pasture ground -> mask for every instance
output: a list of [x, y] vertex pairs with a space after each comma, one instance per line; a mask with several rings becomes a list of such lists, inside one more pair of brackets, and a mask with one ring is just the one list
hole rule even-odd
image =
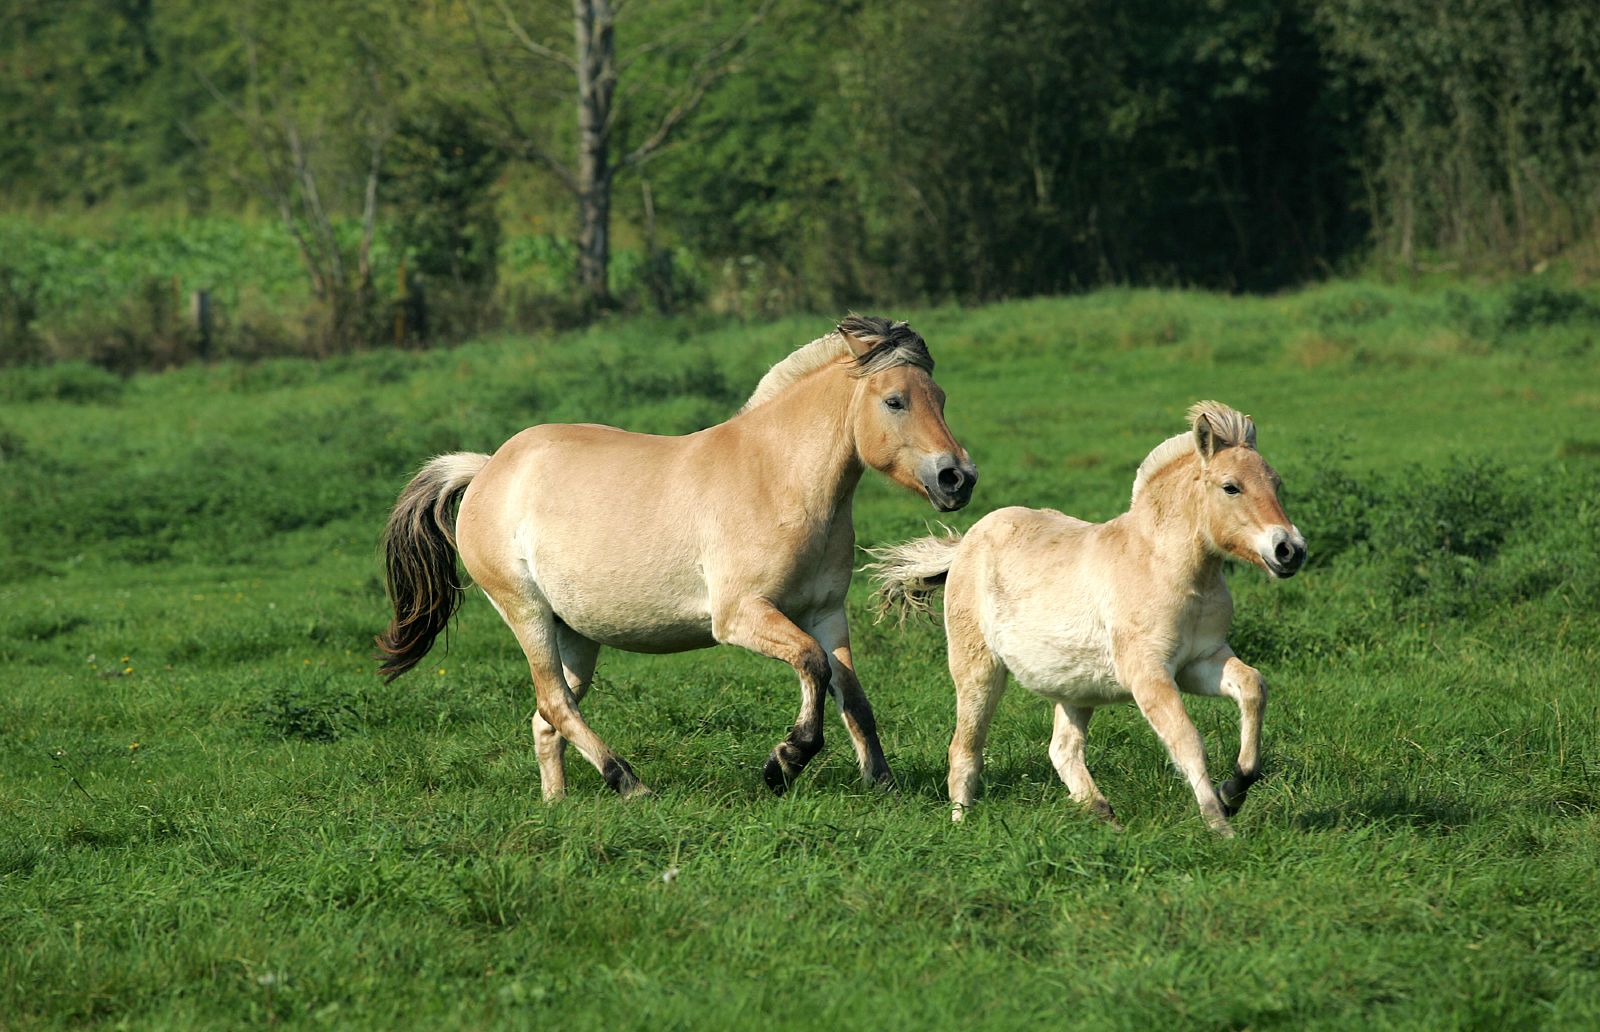
[[[953, 703], [935, 627], [872, 625], [861, 583], [853, 596], [857, 655], [901, 789], [888, 797], [859, 787], [843, 727], [788, 798], [768, 796], [757, 770], [795, 714], [793, 676], [776, 664], [726, 649], [662, 658], [606, 652], [586, 713], [660, 796], [627, 805], [577, 760], [565, 804], [540, 805], [525, 668], [510, 637], [481, 597], [466, 604], [448, 649], [389, 687], [375, 679], [367, 644], [385, 619], [375, 543], [387, 506], [419, 461], [438, 450], [488, 450], [531, 422], [588, 420], [679, 433], [725, 418], [775, 359], [828, 327], [824, 316], [750, 327], [693, 319], [625, 322], [559, 338], [492, 340], [449, 351], [194, 367], [122, 381], [80, 365], [0, 373], [0, 1028], [177, 1027], [945, 1028], [1600, 1027], [1600, 614], [1600, 309], [1586, 295], [1542, 286], [1396, 288], [1344, 282], [1270, 300], [1142, 291], [906, 313], [931, 342], [952, 425], [984, 472], [962, 526], [1002, 504], [1047, 505], [1099, 520], [1122, 510], [1136, 463], [1203, 397], [1251, 411], [1313, 556], [1302, 576], [1282, 584], [1236, 569], [1236, 650], [1270, 677], [1265, 768], [1230, 842], [1212, 839], [1135, 709], [1103, 710], [1090, 732], [1089, 765], [1128, 829], [1115, 833], [1074, 810], [1046, 758], [1047, 707], [1013, 687], [1000, 706], [979, 806], [963, 826], [949, 824], [942, 778]], [[857, 501], [858, 539], [868, 545], [924, 532], [932, 510], [870, 475]], [[1226, 701], [1188, 700], [1220, 777], [1237, 740]]]

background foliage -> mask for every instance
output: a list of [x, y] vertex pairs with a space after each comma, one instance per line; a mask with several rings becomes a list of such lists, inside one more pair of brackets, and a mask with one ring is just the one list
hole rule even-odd
[[[886, 299], [971, 301], [1118, 284], [1186, 284], [1228, 289], [1271, 289], [1366, 265], [1415, 274], [1445, 268], [1501, 275], [1554, 267], [1581, 278], [1592, 274], [1600, 189], [1600, 24], [1578, 0], [1422, 5], [1386, 0], [1138, 0], [1134, 3], [923, 0], [842, 4], [787, 0], [773, 6], [665, 149], [615, 184], [612, 292], [624, 309], [833, 310]], [[530, 149], [530, 140], [567, 154], [575, 136], [573, 86], [559, 64], [535, 58], [493, 6], [465, 0], [407, 7], [349, 2], [246, 4], [225, 12], [186, 3], [21, 0], [0, 17], [0, 181], [6, 182], [6, 246], [0, 250], [0, 357], [10, 362], [73, 357], [125, 368], [189, 357], [152, 283], [211, 289], [219, 298], [218, 353], [333, 352], [379, 342], [455, 339], [485, 328], [554, 326], [586, 317], [573, 277], [573, 198]], [[692, 42], [720, 38], [758, 6], [726, 0], [674, 0], [628, 7], [617, 28], [624, 67], [616, 147], [637, 146], [705, 56]], [[228, 219], [260, 241], [312, 228], [300, 168], [310, 171], [356, 306], [309, 285], [314, 262], [282, 239], [257, 279], [219, 261], [200, 271], [169, 253]], [[145, 272], [81, 292], [35, 254], [64, 240]], [[570, 49], [571, 24], [558, 8], [509, 6], [535, 45]], [[366, 176], [375, 146], [381, 154], [369, 285], [355, 277]], [[285, 157], [289, 128], [302, 143], [301, 166]], [[152, 223], [175, 242], [164, 250], [148, 240]], [[100, 267], [79, 261], [67, 277], [93, 278]], [[295, 201], [285, 219], [273, 189]]]

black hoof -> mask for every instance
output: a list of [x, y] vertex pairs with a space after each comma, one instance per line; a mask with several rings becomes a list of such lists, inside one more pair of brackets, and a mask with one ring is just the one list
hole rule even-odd
[[619, 757], [613, 757], [605, 763], [602, 774], [607, 785], [625, 799], [639, 794], [643, 786], [627, 762]]
[[1218, 796], [1225, 816], [1231, 818], [1242, 808], [1249, 790], [1260, 778], [1260, 772], [1242, 773], [1236, 767], [1233, 775], [1218, 787]]
[[766, 786], [776, 795], [783, 795], [794, 781], [794, 774], [787, 771], [783, 762], [774, 754], [768, 758], [763, 767], [762, 774]]

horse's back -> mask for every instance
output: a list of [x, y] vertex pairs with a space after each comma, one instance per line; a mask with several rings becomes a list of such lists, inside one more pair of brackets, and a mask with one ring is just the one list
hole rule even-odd
[[1121, 699], [1112, 661], [1109, 609], [1114, 586], [1108, 582], [1106, 556], [1115, 546], [1115, 529], [1051, 510], [1014, 507], [993, 511], [965, 534], [947, 584], [946, 613], [973, 622], [987, 644], [1025, 687], [1045, 695], [1088, 702]]

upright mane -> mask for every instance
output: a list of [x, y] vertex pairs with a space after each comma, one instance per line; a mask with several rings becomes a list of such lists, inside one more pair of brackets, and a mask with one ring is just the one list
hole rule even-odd
[[1162, 469], [1185, 456], [1199, 452], [1199, 434], [1202, 430], [1209, 435], [1212, 453], [1228, 447], [1240, 446], [1255, 448], [1256, 429], [1250, 417], [1218, 401], [1200, 401], [1191, 406], [1186, 415], [1191, 428], [1186, 432], [1170, 437], [1155, 447], [1139, 465], [1131, 493], [1130, 504], [1138, 499], [1142, 488]]
[[[924, 340], [904, 321], [892, 321], [886, 318], [852, 314], [839, 323], [834, 331], [803, 345], [770, 368], [740, 411], [745, 412], [770, 400], [807, 375], [835, 361], [854, 357], [852, 376], [866, 376], [900, 365], [913, 365], [931, 373], [934, 363]], [[868, 347], [857, 357], [846, 336]]]

